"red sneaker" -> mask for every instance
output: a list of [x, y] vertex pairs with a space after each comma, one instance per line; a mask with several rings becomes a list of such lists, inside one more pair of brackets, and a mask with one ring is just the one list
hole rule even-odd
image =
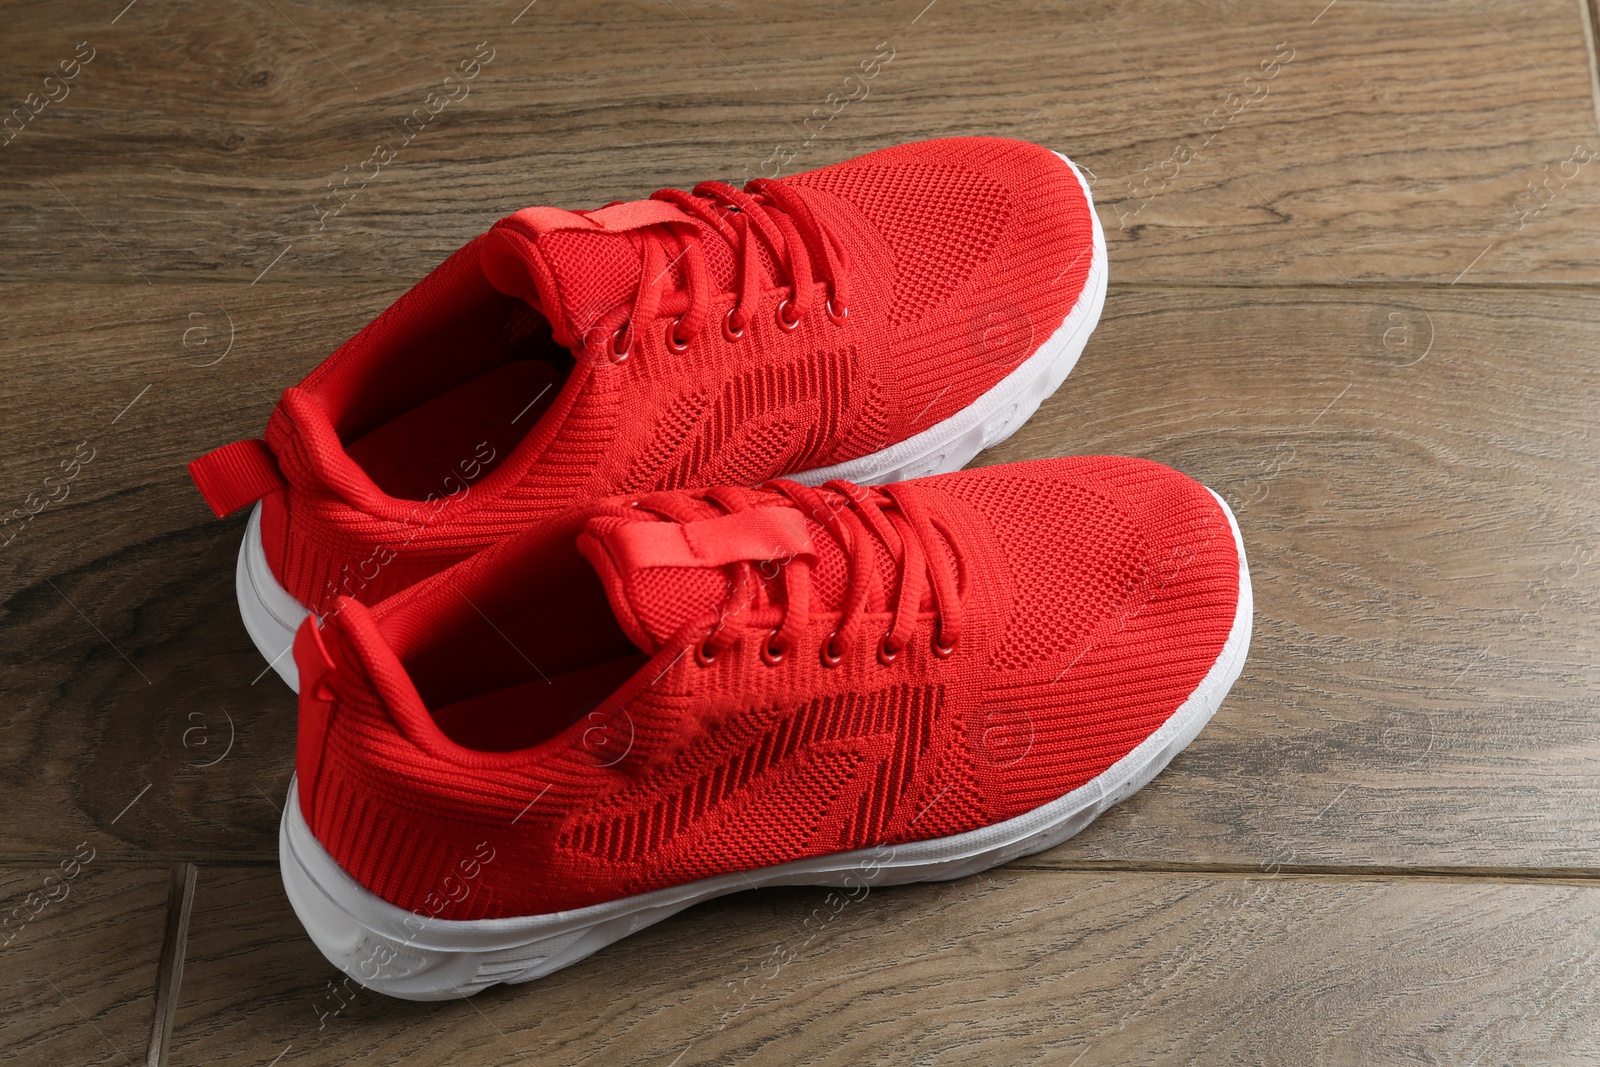
[[1241, 539], [1226, 505], [1201, 485], [1147, 460], [1094, 457], [970, 470], [868, 491], [840, 482], [670, 492], [601, 501], [567, 512], [369, 609], [355, 602], [301, 627], [294, 647], [303, 681], [296, 769], [279, 842], [288, 899], [326, 958], [368, 986], [407, 999], [437, 999], [543, 976], [692, 903], [755, 885], [816, 884], [863, 892], [866, 886], [953, 878], [1057, 845], [1152, 778], [1206, 724], [1243, 666], [1253, 604]]
[[281, 398], [262, 439], [233, 443], [189, 465], [196, 484], [219, 517], [256, 501], [236, 573], [245, 624], [263, 654], [295, 685], [290, 642], [307, 609], [324, 614], [338, 595], [371, 604], [581, 500], [672, 488], [758, 481], [786, 473], [813, 485], [835, 477], [870, 484], [958, 469], [980, 449], [1009, 436], [1064, 379], [1099, 317], [1106, 284], [1106, 252], [1087, 189], [1065, 158], [1031, 144], [992, 138], [960, 138], [900, 146], [781, 181], [757, 180], [741, 191], [717, 182], [583, 213], [538, 206], [517, 212], [465, 246]]

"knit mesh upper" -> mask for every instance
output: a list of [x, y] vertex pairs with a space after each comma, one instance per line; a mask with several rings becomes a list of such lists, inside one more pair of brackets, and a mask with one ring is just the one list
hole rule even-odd
[[[557, 229], [535, 236], [502, 226], [470, 242], [285, 395], [264, 435], [288, 486], [263, 502], [263, 545], [275, 578], [300, 602], [321, 613], [341, 594], [371, 604], [581, 499], [721, 482], [743, 483], [832, 465], [881, 451], [971, 405], [1057, 329], [1078, 301], [1093, 258], [1090, 206], [1071, 167], [1043, 147], [997, 138], [955, 138], [898, 146], [784, 180], [836, 246], [841, 279], [828, 279], [816, 249], [809, 311], [791, 333], [775, 322], [780, 299], [799, 300], [789, 272], [763, 238], [736, 248], [698, 222], [667, 228], [702, 248], [710, 303], [705, 325], [682, 352], [667, 344], [679, 310], [619, 332], [642, 284], [661, 283], [670, 299], [688, 299], [689, 259], [679, 252], [661, 270], [646, 271], [641, 230]], [[722, 333], [749, 255], [762, 292], [744, 295], [754, 316], [735, 340]], [[546, 359], [555, 371], [517, 376], [505, 392], [489, 380], [510, 363]], [[995, 350], [984, 327], [996, 308], [1023, 343]], [[351, 442], [376, 430], [393, 456], [355, 449]], [[837, 281], [849, 315], [833, 320], [823, 311]], [[507, 282], [506, 259], [526, 266], [528, 286]], [[406, 457], [406, 441], [430, 440], [427, 456]], [[552, 352], [553, 337], [577, 337], [572, 353]], [[405, 498], [390, 495], [380, 485], [407, 486]], [[424, 434], [398, 425], [428, 419]]]
[[[690, 565], [629, 570], [627, 551], [617, 556], [623, 586], [602, 588], [574, 541], [643, 523], [674, 526], [657, 508], [664, 495], [596, 502], [508, 541], [369, 610], [349, 603], [321, 630], [334, 666], [324, 684], [302, 694], [302, 736], [326, 739], [297, 757], [302, 807], [312, 831], [349, 875], [395, 905], [416, 909], [475, 844], [488, 840], [499, 855], [469, 898], [445, 904], [439, 918], [471, 919], [545, 913], [802, 858], [950, 836], [1023, 814], [1094, 779], [1165, 723], [1215, 664], [1239, 607], [1241, 562], [1225, 512], [1202, 487], [1158, 465], [1134, 459], [1076, 459], [979, 469], [910, 483], [957, 564], [961, 637], [947, 660], [930, 649], [938, 617], [925, 599], [908, 644], [887, 664], [872, 649], [892, 620], [888, 602], [865, 612], [861, 639], [830, 668], [818, 656], [838, 622], [836, 579], [818, 583], [800, 642], [774, 665], [761, 656], [782, 616], [781, 597], [764, 593], [752, 611], [715, 618], [733, 583], [723, 567]], [[551, 704], [591, 645], [627, 655], [610, 607], [649, 619], [646, 656], [629, 660], [600, 705], [559, 713]], [[538, 739], [520, 750], [463, 748], [439, 728], [463, 698], [500, 701], [478, 735], [500, 728]], [[734, 626], [732, 646], [705, 663], [692, 651], [713, 625]], [[805, 537], [818, 553], [831, 535], [811, 523]]]
[[800, 179], [808, 185], [834, 193], [856, 205], [877, 228], [893, 250], [895, 266], [894, 297], [890, 312], [890, 324], [898, 326], [911, 322], [949, 296], [996, 249], [1010, 219], [1010, 197], [1004, 186], [986, 174], [958, 165], [905, 163], [898, 166], [848, 165], [827, 169]]
[[[1144, 538], [1115, 502], [1083, 486], [1013, 477], [973, 477], [957, 483], [954, 491], [992, 517], [1018, 593], [1003, 639], [994, 649], [990, 661], [999, 670], [1020, 670], [1072, 646], [1106, 619], [1117, 615], [1141, 581], [1147, 568]], [[1039, 530], [1029, 518], [1040, 513], [1067, 516], [1067, 520]], [[1073, 560], [1080, 565], [1064, 572], [1062, 560]]]

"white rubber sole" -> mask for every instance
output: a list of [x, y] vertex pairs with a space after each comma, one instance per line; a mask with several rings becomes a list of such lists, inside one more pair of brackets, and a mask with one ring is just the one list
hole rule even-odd
[[[924, 431], [875, 453], [834, 465], [790, 475], [795, 481], [815, 486], [837, 477], [859, 484], [879, 484], [959, 471], [979, 452], [1008, 438], [1032, 416], [1044, 399], [1054, 393], [1074, 367], [1102, 313], [1108, 280], [1106, 243], [1088, 185], [1071, 161], [1057, 153], [1074, 171], [1088, 203], [1093, 232], [1092, 257], [1080, 297], [1060, 326], [1018, 367], [965, 408]], [[256, 504], [240, 550], [236, 582], [242, 620], [260, 652], [294, 692], [298, 692], [298, 672], [290, 650], [297, 627], [309, 613], [273, 576], [260, 543], [260, 504]]]
[[858, 484], [881, 484], [952, 472], [963, 468], [979, 452], [1010, 437], [1032, 416], [1042, 402], [1058, 389], [1077, 362], [1102, 313], [1108, 281], [1108, 260], [1104, 236], [1088, 185], [1071, 161], [1057, 153], [1072, 169], [1088, 202], [1093, 232], [1092, 258], [1081, 294], [1063, 323], [1018, 367], [965, 408], [924, 431], [876, 453], [834, 465], [788, 476], [801, 484], [818, 485], [837, 477]]
[[277, 582], [265, 557], [260, 530], [261, 505], [257, 502], [249, 519], [236, 566], [236, 593], [244, 626], [261, 654], [293, 691], [299, 691], [298, 671], [291, 650], [296, 630], [310, 612]]
[[557, 971], [638, 930], [697, 903], [748, 888], [775, 885], [822, 885], [848, 889], [954, 879], [1053, 847], [1087, 827], [1096, 817], [1146, 784], [1195, 738], [1217, 709], [1243, 667], [1250, 639], [1254, 605], [1242, 539], [1228, 506], [1218, 497], [1232, 528], [1240, 557], [1239, 598], [1229, 636], [1208, 674], [1166, 722], [1126, 756], [1082, 787], [1013, 819], [973, 831], [926, 841], [858, 850], [720, 876], [569, 911], [533, 916], [470, 921], [425, 919], [376, 897], [344, 872], [311, 833], [300, 812], [296, 785], [291, 785], [280, 830], [280, 864], [287, 896], [314, 943], [331, 963], [371, 989], [409, 1000], [438, 1000], [471, 995], [493, 984], [527, 982]]

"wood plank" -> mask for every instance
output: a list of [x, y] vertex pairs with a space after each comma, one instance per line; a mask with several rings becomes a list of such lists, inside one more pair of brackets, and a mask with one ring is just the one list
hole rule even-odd
[[13, 918], [0, 932], [0, 1044], [9, 1060], [22, 1063], [124, 1064], [144, 1061], [151, 1030], [154, 985], [166, 914], [168, 871], [112, 866], [101, 837], [58, 848], [59, 858], [49, 865], [0, 868], [0, 918]]
[[[1586, 868], [1600, 863], [1593, 695], [1600, 683], [1597, 446], [1588, 425], [1600, 393], [1592, 296], [1506, 293], [1183, 290], [1117, 292], [1077, 371], [1020, 433], [981, 462], [1092, 452], [1144, 454], [1189, 472], [1230, 498], [1243, 524], [1257, 593], [1257, 622], [1251, 661], [1219, 716], [1158, 781], [1045, 860], [1051, 863]], [[62, 832], [108, 831], [127, 848], [161, 858], [273, 858], [281, 799], [292, 768], [293, 699], [263, 667], [236, 617], [232, 569], [243, 520], [211, 521], [181, 465], [210, 446], [258, 432], [271, 397], [389, 297], [393, 288], [242, 287], [226, 301], [237, 327], [237, 349], [213, 368], [184, 366], [181, 337], [194, 296], [176, 288], [8, 286], [11, 342], [27, 356], [0, 414], [18, 445], [0, 471], [18, 499], [86, 438], [100, 450], [60, 508], [42, 511], [6, 555], [6, 722], [28, 785], [0, 783], [0, 802], [17, 815], [0, 829], [0, 855], [47, 858]], [[118, 811], [148, 782], [152, 791], [113, 827]], [[113, 427], [109, 419], [149, 383], [150, 391]]]
[[[232, 574], [244, 517], [213, 522], [183, 468], [188, 460], [235, 437], [258, 435], [277, 394], [386, 304], [393, 293], [367, 287], [343, 293], [338, 309], [287, 286], [196, 293], [181, 288], [36, 286], [7, 289], [6, 345], [16, 356], [0, 415], [10, 443], [0, 467], [10, 508], [28, 508], [27, 493], [50, 497], [74, 456], [86, 457], [62, 498], [25, 522], [0, 559], [6, 637], [0, 647], [12, 765], [29, 769], [0, 790], [19, 815], [0, 831], [0, 853], [47, 859], [61, 833], [112, 832], [131, 849], [162, 852], [165, 858], [238, 853], [270, 858], [293, 760], [294, 698], [272, 674], [258, 680], [264, 665], [238, 621]], [[154, 783], [138, 808], [111, 826], [131, 795]]]
[[809, 889], [753, 891], [696, 907], [532, 985], [495, 988], [464, 1003], [412, 1004], [339, 984], [342, 978], [303, 936], [271, 872], [212, 869], [201, 874], [172, 1064], [296, 1062], [649, 1063], [690, 1065], [774, 1061], [813, 1064], [1004, 1062], [1061, 1064], [1590, 1062], [1600, 1046], [1600, 982], [1595, 981], [1600, 886], [1461, 881], [1073, 874], [1010, 868], [947, 884], [877, 890], [854, 902]]
[[[94, 51], [64, 98], [31, 117], [5, 146], [0, 188], [0, 278], [304, 280], [332, 275], [415, 279], [496, 216], [533, 202], [582, 208], [714, 177], [743, 180], [778, 155], [792, 172], [907, 139], [988, 132], [1035, 140], [1067, 152], [1092, 169], [1118, 281], [1340, 282], [1370, 280], [1595, 282], [1600, 276], [1588, 237], [1600, 223], [1599, 147], [1579, 8], [1567, 0], [1372, 3], [1223, 5], [1185, 0], [1135, 8], [1105, 0], [1011, 3], [1002, 17], [963, 3], [736, 5], [639, 0], [606, 6], [559, 0], [485, 8], [458, 0], [386, 8], [383, 20], [291, 3], [236, 10], [193, 1], [134, 7], [112, 21], [103, 6], [79, 0], [12, 13], [0, 82], [20, 100], [85, 40]], [[831, 93], [862, 93], [845, 82], [881, 43], [893, 51], [859, 99], [819, 126]], [[467, 86], [443, 82], [463, 61], [493, 53]], [[456, 97], [422, 125], [405, 119], [447, 93]]]

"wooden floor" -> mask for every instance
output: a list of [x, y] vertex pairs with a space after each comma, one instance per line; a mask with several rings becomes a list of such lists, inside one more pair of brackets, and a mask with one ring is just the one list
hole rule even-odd
[[[634, 0], [319, 6], [296, 0], [66, 0], [12, 5], [4, 19], [0, 98], [13, 111], [0, 140], [0, 513], [15, 516], [0, 536], [0, 917], [0, 1057], [27, 1064], [1063, 1064], [1591, 1064], [1600, 1060], [1600, 138], [1592, 0], [910, 1], [863, 5]], [[759, 890], [690, 910], [538, 983], [446, 1004], [407, 1005], [344, 983], [301, 933], [276, 875], [277, 821], [292, 767], [293, 697], [263, 666], [237, 618], [232, 570], [244, 520], [212, 521], [182, 467], [203, 450], [259, 431], [277, 395], [448, 253], [499, 215], [534, 202], [584, 207], [702, 180], [806, 169], [904, 140], [972, 132], [1024, 137], [1060, 149], [1091, 169], [1113, 275], [1104, 318], [1076, 371], [1022, 431], [979, 463], [1088, 452], [1144, 455], [1180, 468], [1222, 492], [1240, 516], [1256, 585], [1256, 636], [1245, 672], [1210, 727], [1159, 779], [1065, 846], [960, 883], [877, 891], [816, 923], [823, 890]], [[480, 73], [421, 128], [400, 125], [475, 54]], [[868, 94], [832, 114], [845, 79], [877, 54]]]

